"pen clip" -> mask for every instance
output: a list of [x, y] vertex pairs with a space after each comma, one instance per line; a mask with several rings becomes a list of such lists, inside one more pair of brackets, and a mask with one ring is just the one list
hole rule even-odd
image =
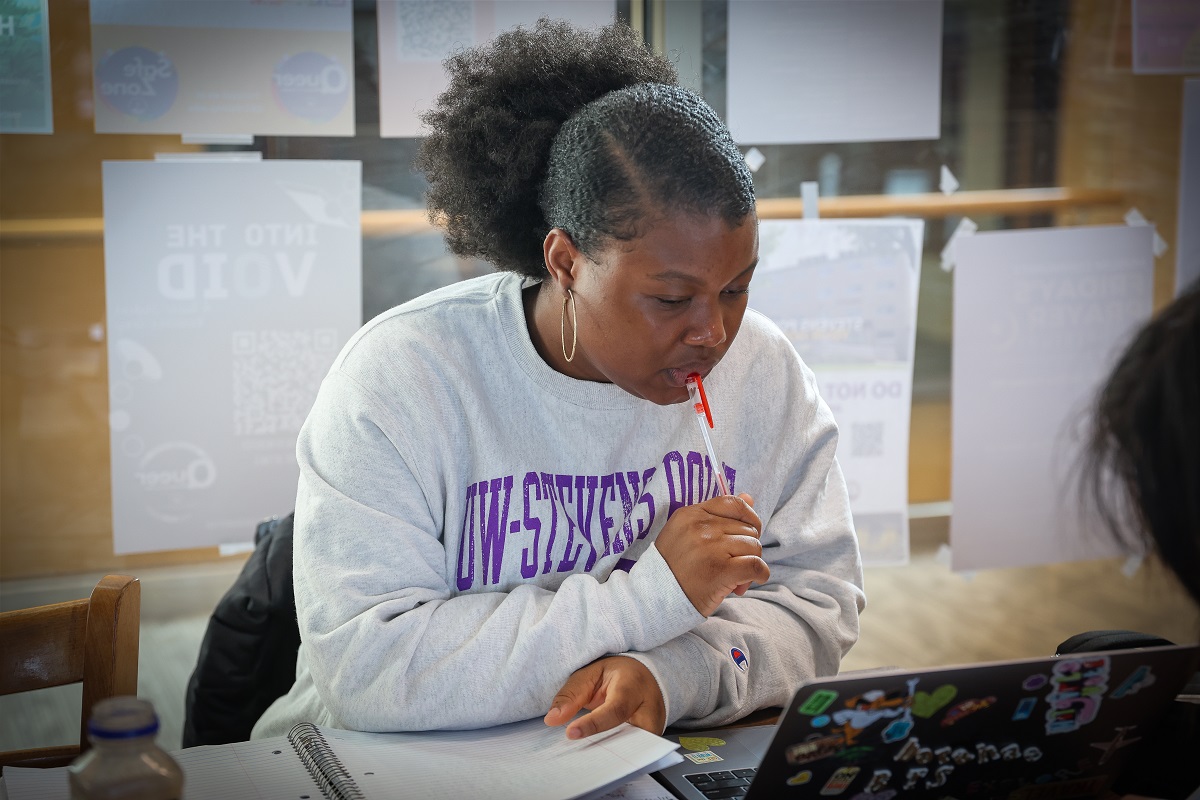
[[697, 405], [696, 412], [699, 413], [702, 408], [710, 429], [714, 427], [711, 409], [707, 400], [701, 376], [697, 373], [692, 373], [687, 378], [687, 382], [694, 382], [698, 390], [701, 402]]

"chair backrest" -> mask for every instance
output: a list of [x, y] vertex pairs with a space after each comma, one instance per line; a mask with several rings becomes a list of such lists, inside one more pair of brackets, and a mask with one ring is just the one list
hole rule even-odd
[[137, 694], [140, 613], [140, 582], [136, 577], [108, 574], [97, 583], [89, 598], [0, 613], [0, 696], [80, 682], [83, 686], [79, 744], [0, 752], [0, 766], [26, 766], [45, 767], [66, 765], [89, 747], [86, 726], [93, 704], [108, 697]]

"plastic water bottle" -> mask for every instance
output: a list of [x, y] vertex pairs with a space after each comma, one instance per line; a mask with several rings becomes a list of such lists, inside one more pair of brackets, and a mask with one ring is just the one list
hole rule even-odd
[[160, 722], [150, 701], [133, 697], [115, 697], [96, 703], [88, 725], [89, 739], [93, 747], [75, 760], [68, 770], [71, 800], [180, 800], [183, 795], [183, 774], [177, 762], [154, 742]]

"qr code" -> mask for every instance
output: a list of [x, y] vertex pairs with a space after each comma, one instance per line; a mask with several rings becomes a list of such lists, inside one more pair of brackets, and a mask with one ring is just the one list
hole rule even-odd
[[321, 381], [336, 355], [339, 340], [334, 329], [313, 330], [263, 330], [234, 332], [232, 339], [233, 422], [235, 435], [266, 435], [298, 432], [314, 401]]
[[884, 455], [884, 422], [872, 422], [870, 423], [852, 423], [850, 432], [851, 446], [851, 455], [855, 457], [875, 457]]
[[397, 39], [396, 43], [399, 59], [409, 61], [442, 61], [456, 49], [474, 44], [474, 9], [471, 0], [442, 0], [438, 3], [427, 0], [403, 0], [394, 4], [397, 21]]

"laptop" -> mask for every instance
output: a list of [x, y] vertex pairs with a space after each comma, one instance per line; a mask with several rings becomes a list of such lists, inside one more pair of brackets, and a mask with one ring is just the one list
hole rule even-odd
[[685, 761], [654, 774], [661, 783], [683, 800], [772, 800], [776, 798], [844, 796], [848, 800], [890, 800], [894, 798], [1004, 798], [1035, 800], [1100, 796], [1120, 774], [1134, 747], [1166, 714], [1200, 662], [1200, 644], [1099, 652], [915, 670], [863, 671], [814, 680], [798, 690], [776, 725], [687, 732], [666, 737], [678, 742]]

